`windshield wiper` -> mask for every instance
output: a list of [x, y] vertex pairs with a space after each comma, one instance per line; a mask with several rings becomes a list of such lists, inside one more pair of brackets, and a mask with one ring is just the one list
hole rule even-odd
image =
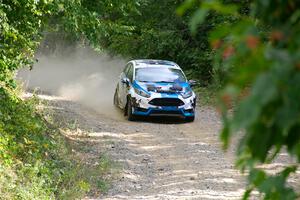
[[143, 82], [148, 82], [150, 81], [146, 81], [138, 80], [136, 81]]
[[156, 81], [156, 83], [173, 83], [175, 82], [167, 81]]

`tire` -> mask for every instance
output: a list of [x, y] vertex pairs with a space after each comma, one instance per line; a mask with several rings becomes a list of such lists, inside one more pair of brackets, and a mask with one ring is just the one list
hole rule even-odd
[[131, 99], [129, 97], [127, 101], [126, 111], [126, 115], [128, 120], [131, 121], [133, 121], [137, 118], [135, 117], [137, 116], [133, 115], [133, 111]]
[[119, 106], [117, 94], [117, 90], [116, 88], [114, 95], [113, 102], [116, 107], [118, 107]]
[[187, 122], [193, 122], [195, 120], [195, 116], [191, 116], [193, 117], [186, 117], [185, 120]]

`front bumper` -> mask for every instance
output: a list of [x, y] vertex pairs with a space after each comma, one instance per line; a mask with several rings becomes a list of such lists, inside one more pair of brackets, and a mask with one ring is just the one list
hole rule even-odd
[[[134, 115], [145, 116], [174, 116], [186, 118], [187, 117], [191, 117], [195, 116], [195, 110], [196, 98], [195, 94], [189, 98], [185, 99], [178, 95], [172, 95], [164, 96], [154, 95], [150, 98], [141, 97], [140, 95], [134, 94], [133, 99], [132, 97], [133, 113]], [[155, 98], [163, 98], [165, 97], [177, 99], [180, 99], [184, 104], [180, 106], [159, 106], [151, 105], [149, 102]]]
[[185, 110], [184, 108], [171, 107], [165, 106], [166, 107], [153, 108], [149, 108], [147, 109], [138, 107], [134, 108], [134, 112], [133, 113], [134, 115], [145, 116], [170, 116], [187, 117], [191, 117], [195, 116], [195, 111], [192, 107], [192, 109]]

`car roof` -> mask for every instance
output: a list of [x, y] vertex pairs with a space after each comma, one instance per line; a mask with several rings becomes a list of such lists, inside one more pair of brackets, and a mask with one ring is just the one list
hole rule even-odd
[[145, 59], [141, 59], [139, 60], [133, 60], [129, 62], [135, 63], [134, 64], [136, 68], [156, 67], [167, 67], [171, 68], [180, 69], [180, 68], [175, 62], [164, 60]]

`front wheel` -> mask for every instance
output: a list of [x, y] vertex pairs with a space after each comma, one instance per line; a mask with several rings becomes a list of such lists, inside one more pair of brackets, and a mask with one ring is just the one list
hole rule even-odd
[[126, 115], [128, 120], [130, 121], [134, 121], [136, 118], [136, 117], [133, 113], [133, 109], [131, 100], [132, 99], [128, 98], [127, 103], [127, 107], [126, 111], [127, 111]]

